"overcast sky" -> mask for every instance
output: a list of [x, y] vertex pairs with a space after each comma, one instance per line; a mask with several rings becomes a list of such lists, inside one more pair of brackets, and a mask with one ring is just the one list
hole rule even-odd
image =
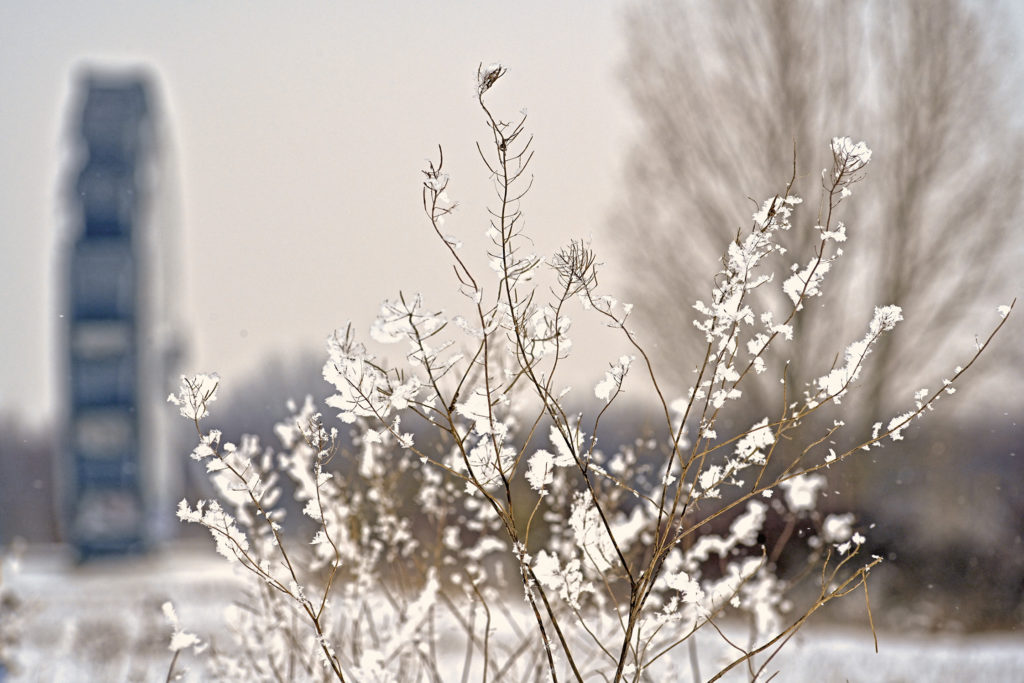
[[[444, 251], [425, 222], [420, 203], [421, 170], [441, 143], [451, 181], [449, 194], [462, 205], [448, 227], [472, 248], [481, 245], [492, 195], [474, 143], [488, 136], [472, 94], [477, 63], [504, 62], [510, 72], [488, 97], [496, 112], [512, 118], [525, 106], [534, 140], [534, 187], [523, 208], [538, 253], [546, 256], [573, 237], [591, 237], [605, 266], [603, 283], [615, 291], [615, 234], [606, 217], [616, 194], [633, 119], [615, 69], [622, 63], [621, 0], [485, 2], [356, 2], [322, 0], [288, 3], [242, 0], [207, 3], [168, 0], [160, 3], [35, 0], [0, 4], [0, 390], [0, 412], [43, 425], [56, 414], [60, 279], [56, 259], [70, 232], [63, 189], [76, 171], [69, 158], [74, 74], [85, 66], [118, 69], [143, 66], [155, 77], [155, 109], [160, 122], [162, 183], [155, 204], [172, 272], [171, 296], [186, 344], [183, 370], [220, 372], [228, 390], [260, 371], [266, 360], [321, 352], [326, 334], [350, 320], [365, 331], [385, 296], [422, 291], [437, 308], [457, 304]], [[1006, 2], [1017, 36], [1024, 22], [1024, 3]], [[577, 334], [573, 340], [583, 348], [591, 335]], [[613, 350], [598, 345], [603, 356], [613, 360]]]
[[448, 292], [449, 269], [421, 214], [418, 172], [440, 144], [444, 145], [452, 198], [463, 203], [450, 228], [468, 237], [484, 233], [488, 184], [473, 143], [487, 135], [472, 95], [477, 63], [501, 61], [511, 69], [492, 97], [497, 110], [511, 116], [526, 106], [536, 146], [535, 187], [525, 207], [538, 253], [547, 254], [572, 237], [594, 236], [598, 248], [629, 128], [628, 108], [614, 71], [621, 57], [620, 3], [612, 0], [488, 2], [172, 2], [151, 3], [36, 0], [0, 3], [0, 279], [0, 415], [13, 413], [38, 425], [55, 414], [59, 281], [55, 258], [69, 228], [59, 197], [73, 172], [68, 155], [74, 73], [79, 66], [145, 66], [155, 76], [163, 174], [157, 216], [168, 229], [165, 253], [175, 256], [172, 298], [186, 327], [186, 369], [219, 372], [229, 384], [257, 370], [267, 357], [320, 349], [328, 332], [350, 319], [365, 329], [383, 298], [404, 291]]

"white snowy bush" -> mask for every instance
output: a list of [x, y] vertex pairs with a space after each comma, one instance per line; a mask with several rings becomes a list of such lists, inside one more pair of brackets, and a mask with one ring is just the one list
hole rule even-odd
[[22, 554], [25, 549], [24, 543], [17, 539], [6, 552], [0, 553], [0, 680], [3, 680], [6, 674], [16, 674], [20, 671], [16, 654], [22, 639], [22, 633], [25, 609], [21, 600], [15, 592], [9, 589], [9, 581], [5, 584], [5, 576], [18, 571]]
[[[228, 614], [229, 633], [194, 634], [181, 627], [171, 605], [173, 676], [183, 673], [182, 652], [194, 651], [205, 678], [231, 680], [341, 680], [362, 681], [535, 679], [639, 680], [649, 673], [664, 681], [690, 674], [700, 680], [695, 634], [703, 645], [720, 639], [724, 656], [710, 681], [741, 665], [751, 679], [770, 676], [772, 657], [815, 610], [858, 589], [867, 598], [867, 577], [881, 559], [858, 553], [865, 539], [851, 515], [817, 510], [825, 481], [822, 470], [895, 438], [949, 392], [974, 358], [943, 380], [938, 391], [919, 391], [901, 416], [882, 416], [871, 434], [841, 436], [843, 421], [816, 419], [847, 398], [875, 343], [902, 319], [898, 305], [879, 306], [862, 339], [854, 340], [806, 386], [791, 386], [787, 367], [768, 367], [765, 349], [792, 339], [796, 318], [825, 287], [830, 267], [857, 230], [838, 221], [837, 210], [871, 159], [869, 148], [844, 137], [831, 140], [831, 166], [823, 171], [819, 215], [805, 225], [795, 223], [803, 201], [785, 189], [754, 213], [751, 227], [728, 244], [707, 300], [697, 302], [696, 335], [680, 342], [704, 348], [694, 386], [680, 398], [668, 396], [628, 319], [631, 307], [598, 290], [595, 254], [576, 240], [547, 260], [529, 252], [519, 205], [529, 186], [530, 139], [525, 133], [526, 114], [508, 123], [491, 112], [484, 97], [507, 70], [493, 64], [478, 70], [476, 95], [491, 134], [484, 160], [498, 194], [488, 231], [490, 270], [479, 274], [460, 255], [461, 240], [442, 228], [453, 208], [442, 158], [424, 171], [423, 206], [466, 303], [459, 314], [439, 313], [420, 297], [401, 294], [385, 302], [368, 335], [375, 343], [405, 345], [405, 362], [388, 365], [348, 325], [330, 335], [323, 376], [337, 391], [326, 402], [353, 436], [350, 449], [309, 399], [276, 428], [283, 447], [277, 451], [248, 436], [233, 444], [202, 424], [219, 385], [215, 374], [185, 378], [174, 401], [200, 434], [192, 458], [203, 463], [221, 498], [179, 505], [179, 519], [208, 528], [219, 552], [248, 576], [247, 596]], [[569, 412], [560, 370], [571, 349], [569, 311], [598, 318], [631, 349], [594, 373], [594, 414]], [[597, 448], [604, 418], [632, 382], [657, 396], [656, 435], [636, 435], [613, 453]], [[744, 405], [744, 380], [769, 372], [779, 379], [779, 405], [739, 432], [727, 431], [724, 415], [747, 421], [757, 406]], [[787, 232], [814, 229], [821, 236], [812, 254], [787, 254]], [[752, 290], [778, 287], [779, 310], [753, 310]], [[784, 574], [777, 563], [785, 543], [805, 545], [798, 566]], [[285, 519], [285, 491], [292, 491], [306, 523]], [[768, 517], [784, 520], [787, 530], [768, 543]], [[726, 624], [744, 623], [743, 639], [726, 636]], [[801, 582], [815, 587], [804, 602], [792, 590]]]

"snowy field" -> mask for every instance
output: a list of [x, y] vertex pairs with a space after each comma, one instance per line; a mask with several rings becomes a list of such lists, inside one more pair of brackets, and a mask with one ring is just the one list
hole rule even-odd
[[[30, 551], [15, 572], [9, 563], [4, 572], [5, 585], [13, 590], [21, 602], [18, 617], [22, 642], [15, 654], [21, 669], [6, 681], [164, 681], [171, 658], [167, 645], [170, 630], [159, 608], [165, 600], [174, 600], [186, 626], [203, 632], [217, 623], [221, 611], [234, 595], [232, 576], [226, 564], [203, 547], [180, 546], [149, 557], [76, 566], [67, 554], [54, 549]], [[880, 652], [875, 655], [870, 632], [859, 624], [850, 630], [816, 627], [811, 624], [774, 660], [775, 682], [917, 683], [922, 681], [1024, 683], [1024, 635], [933, 636], [880, 633]], [[703, 678], [713, 673], [713, 652], [700, 664]], [[679, 668], [687, 672], [683, 680], [692, 681], [688, 664]], [[727, 680], [746, 680], [742, 673]], [[677, 656], [685, 658], [685, 649], [680, 649]]]

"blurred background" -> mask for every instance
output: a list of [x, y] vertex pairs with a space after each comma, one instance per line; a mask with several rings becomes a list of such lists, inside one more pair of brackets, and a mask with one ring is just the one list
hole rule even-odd
[[[856, 435], [910, 405], [917, 388], [938, 386], [997, 322], [996, 307], [1024, 293], [1023, 5], [951, 0], [907, 2], [517, 2], [514, 8], [488, 3], [186, 3], [66, 2], [0, 3], [0, 241], [0, 545], [73, 543], [82, 558], [155, 547], [175, 534], [171, 507], [189, 485], [189, 430], [163, 402], [178, 372], [216, 371], [223, 381], [213, 420], [229, 435], [258, 432], [268, 440], [288, 398], [327, 395], [320, 373], [325, 335], [348, 320], [365, 331], [383, 298], [417, 290], [441, 307], [457, 303], [443, 251], [421, 213], [420, 172], [442, 144], [451, 197], [462, 205], [450, 224], [470, 248], [482, 244], [491, 189], [474, 145], [487, 134], [473, 99], [476, 65], [500, 60], [510, 71], [490, 97], [495, 110], [511, 116], [526, 106], [535, 140], [534, 186], [523, 207], [537, 253], [548, 255], [572, 238], [590, 239], [603, 263], [602, 286], [635, 304], [635, 322], [677, 395], [687, 389], [695, 363], [690, 303], [706, 295], [722, 248], [764, 199], [784, 190], [796, 159], [796, 192], [807, 200], [798, 224], [813, 222], [829, 138], [849, 134], [875, 151], [866, 176], [843, 209], [850, 237], [844, 259], [796, 333], [808, 355], [794, 372], [806, 380], [864, 331], [874, 305], [900, 304], [907, 320], [874, 354], [845, 420]], [[1019, 310], [959, 391], [902, 441], [836, 473], [850, 493], [829, 503], [877, 524], [868, 541], [886, 558], [881, 588], [901, 623], [939, 629], [1017, 629], [1024, 616], [1024, 327]], [[578, 336], [575, 372], [586, 387], [599, 379], [609, 358]], [[643, 396], [618, 423], [625, 436], [643, 419]], [[753, 405], [775, 406], [777, 388], [762, 386]]]

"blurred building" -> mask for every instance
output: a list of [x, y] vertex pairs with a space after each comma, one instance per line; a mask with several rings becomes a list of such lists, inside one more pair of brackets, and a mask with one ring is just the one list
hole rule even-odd
[[175, 346], [164, 304], [168, 253], [161, 246], [161, 225], [155, 215], [160, 177], [159, 152], [152, 79], [145, 73], [110, 73], [88, 70], [78, 74], [71, 134], [74, 147], [68, 201], [64, 275], [65, 367], [63, 390], [63, 435], [58, 464], [63, 513], [63, 537], [78, 549], [80, 556], [141, 551], [160, 538], [173, 509], [172, 499], [180, 488], [179, 468], [169, 466], [163, 416]]

